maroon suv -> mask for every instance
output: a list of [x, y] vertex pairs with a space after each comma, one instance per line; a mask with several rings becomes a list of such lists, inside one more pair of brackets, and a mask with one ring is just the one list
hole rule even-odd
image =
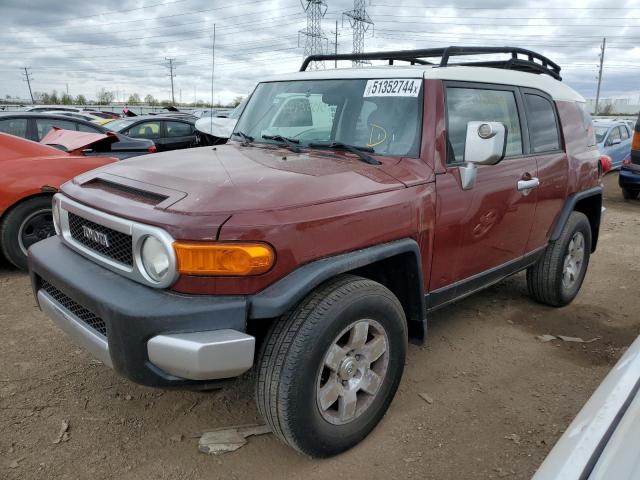
[[[238, 122], [229, 145], [156, 154], [153, 162], [132, 160], [89, 172], [64, 185], [54, 199], [54, 218], [58, 235], [31, 247], [29, 258], [33, 287], [41, 309], [91, 354], [134, 382], [157, 387], [211, 388], [254, 367], [257, 403], [261, 415], [281, 440], [311, 456], [328, 456], [348, 449], [368, 434], [386, 412], [401, 379], [408, 341], [423, 341], [429, 313], [526, 268], [529, 291], [534, 300], [557, 307], [569, 304], [579, 291], [598, 238], [602, 201], [595, 136], [582, 97], [561, 82], [558, 65], [534, 52], [514, 48], [452, 47], [443, 49], [309, 57], [300, 72], [259, 83]], [[309, 62], [333, 59], [388, 60], [388, 67], [304, 71]], [[505, 61], [465, 61], [464, 55], [508, 53]]]

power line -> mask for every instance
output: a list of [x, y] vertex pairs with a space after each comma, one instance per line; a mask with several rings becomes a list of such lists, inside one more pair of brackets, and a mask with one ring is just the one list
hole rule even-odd
[[[540, 10], [540, 7], [506, 7], [502, 6], [498, 7], [474, 7], [464, 6], [448, 7], [441, 5], [413, 5], [395, 4], [391, 5], [387, 4], [371, 4], [372, 7], [387, 7], [396, 9], [401, 8], [435, 9], [440, 9], [453, 8], [457, 10]], [[625, 10], [629, 10], [629, 7], [561, 7], [545, 6], [543, 10]]]

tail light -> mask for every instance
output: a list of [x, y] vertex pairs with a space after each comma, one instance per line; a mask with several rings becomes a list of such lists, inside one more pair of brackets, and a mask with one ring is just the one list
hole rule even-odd
[[600, 168], [600, 172], [599, 172], [601, 177], [612, 169], [612, 159], [607, 155], [601, 155], [599, 161]]
[[627, 165], [631, 165], [631, 161], [630, 158], [627, 158], [623, 160], [622, 165], [629, 166]]
[[[632, 150], [639, 150], [640, 152], [640, 132], [635, 130], [632, 142]], [[638, 126], [635, 127], [638, 128]]]
[[147, 148], [149, 149], [147, 149], [149, 153], [156, 153], [157, 151], [157, 147], [154, 145], [151, 146]]

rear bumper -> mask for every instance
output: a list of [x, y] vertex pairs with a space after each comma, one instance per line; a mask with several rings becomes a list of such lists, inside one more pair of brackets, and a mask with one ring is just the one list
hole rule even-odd
[[29, 250], [29, 264], [34, 292], [42, 310], [79, 345], [122, 375], [137, 383], [159, 387], [176, 387], [207, 384], [239, 375], [251, 367], [254, 359], [255, 338], [245, 333], [247, 313], [247, 301], [245, 297], [222, 297], [183, 295], [143, 286], [99, 266], [64, 246], [56, 236], [36, 244]]
[[623, 188], [634, 190], [640, 190], [640, 170], [631, 169], [623, 166], [620, 170], [619, 175], [619, 186]]

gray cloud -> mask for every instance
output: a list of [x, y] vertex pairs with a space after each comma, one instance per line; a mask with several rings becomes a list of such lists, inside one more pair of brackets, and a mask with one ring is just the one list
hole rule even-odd
[[[302, 8], [297, 0], [239, 0], [234, 2], [195, 0], [104, 0], [97, 2], [70, 0], [55, 3], [48, 0], [3, 0], [0, 18], [0, 39], [4, 47], [0, 54], [0, 93], [24, 98], [28, 94], [19, 68], [30, 65], [34, 79], [33, 89], [38, 91], [65, 90], [68, 83], [70, 93], [93, 97], [100, 88], [117, 91], [120, 100], [135, 92], [143, 96], [148, 93], [160, 98], [170, 98], [170, 86], [165, 57], [176, 58], [176, 94], [185, 101], [210, 98], [212, 26], [216, 24], [216, 70], [214, 82], [214, 100], [228, 101], [238, 95], [246, 95], [263, 76], [297, 70], [302, 59], [304, 38], [297, 33], [307, 25]], [[434, 0], [374, 0], [368, 10], [375, 26], [366, 41], [367, 50], [435, 47], [456, 44], [516, 45], [542, 52], [561, 65], [565, 81], [587, 97], [595, 96], [599, 44], [603, 35], [609, 37], [602, 93], [606, 96], [639, 96], [640, 90], [640, 9], [635, 0], [619, 1], [615, 10], [610, 2], [568, 0], [560, 4], [548, 1], [543, 4], [522, 0], [486, 0], [479, 4], [456, 0], [445, 6]], [[351, 50], [351, 29], [340, 13], [353, 7], [352, 0], [327, 0], [328, 8], [323, 24], [328, 46], [332, 51], [336, 19], [338, 23], [339, 52]]]

